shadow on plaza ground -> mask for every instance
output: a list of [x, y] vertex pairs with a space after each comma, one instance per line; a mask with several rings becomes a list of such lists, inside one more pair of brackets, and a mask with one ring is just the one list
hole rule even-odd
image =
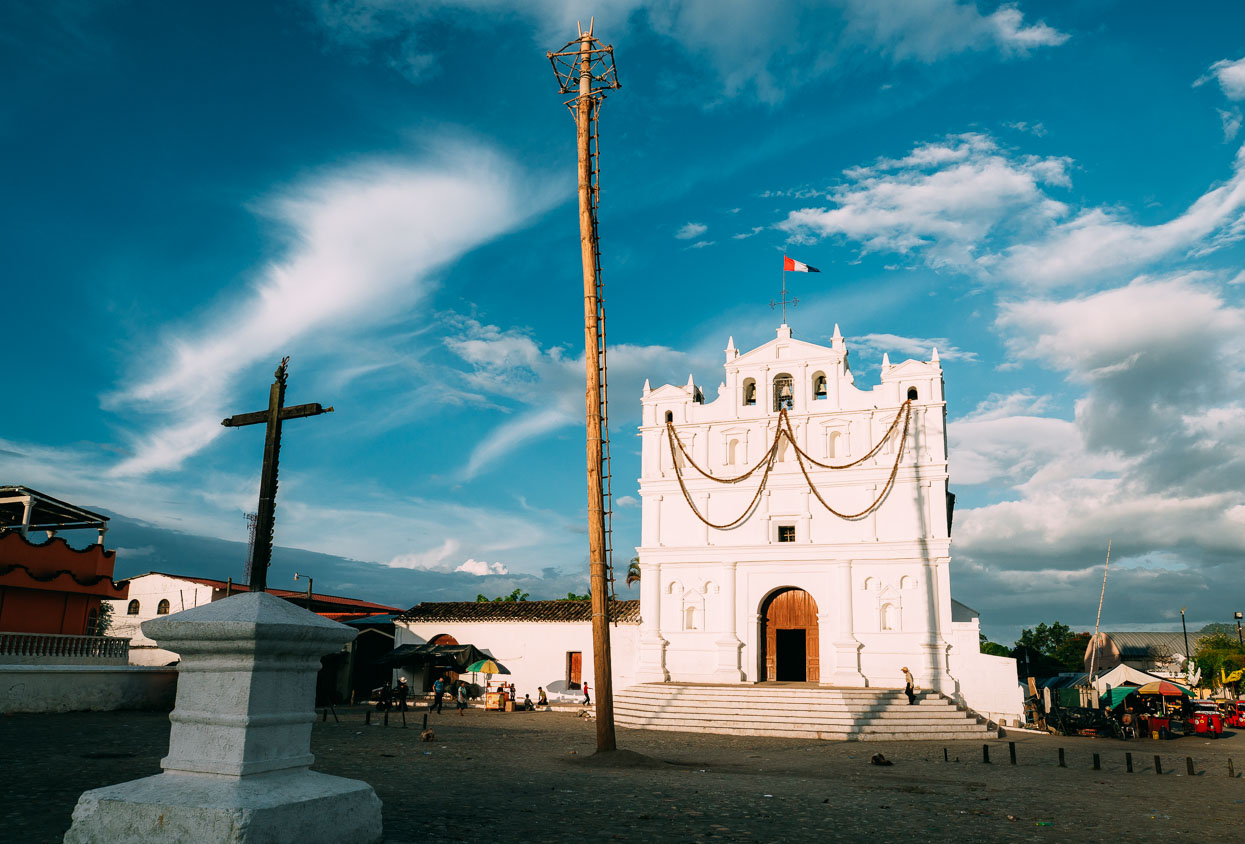
[[[363, 708], [338, 709], [342, 722], [315, 723], [312, 744], [317, 770], [368, 781], [383, 800], [386, 841], [606, 841], [798, 841], [816, 835], [838, 841], [1097, 841], [1126, 835], [1131, 841], [1234, 840], [1245, 820], [1245, 778], [1228, 779], [1227, 760], [1245, 770], [1245, 738], [1240, 734], [1213, 741], [1196, 736], [1163, 742], [1051, 737], [1017, 732], [990, 742], [992, 764], [982, 764], [982, 742], [826, 742], [620, 730], [619, 746], [635, 752], [613, 761], [593, 758], [594, 724], [569, 713], [491, 713], [472, 709], [461, 719], [449, 712], [430, 716], [436, 741], [418, 741], [422, 712], [407, 713], [410, 728], [365, 726]], [[170, 732], [167, 714], [122, 712], [0, 716], [6, 798], [1, 828], [7, 841], [59, 842], [81, 791], [157, 773]], [[891, 768], [868, 764], [877, 751], [896, 762]], [[1008, 741], [1016, 741], [1018, 765], [1009, 764]], [[1125, 773], [1124, 753], [1133, 753], [1135, 773]], [[1163, 776], [1153, 773], [1154, 754], [1162, 756]], [[1185, 757], [1194, 758], [1196, 776], [1187, 776]], [[1057, 765], [1057, 748], [1065, 748], [1066, 769]], [[1094, 752], [1100, 755], [1102, 770], [1091, 769]]]

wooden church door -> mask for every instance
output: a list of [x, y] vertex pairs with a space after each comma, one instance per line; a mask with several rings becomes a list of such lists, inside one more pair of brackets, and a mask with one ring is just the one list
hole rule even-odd
[[787, 589], [770, 597], [764, 610], [764, 676], [760, 679], [816, 682], [820, 681], [819, 636], [816, 604], [811, 595], [801, 589]]

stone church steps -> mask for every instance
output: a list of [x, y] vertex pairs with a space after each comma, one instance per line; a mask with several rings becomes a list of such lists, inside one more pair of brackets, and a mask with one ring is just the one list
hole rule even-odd
[[903, 691], [879, 689], [848, 689], [730, 685], [641, 684], [615, 692], [615, 712], [618, 725], [644, 729], [741, 735], [850, 740], [900, 740], [993, 737], [997, 731], [977, 722], [975, 717], [956, 708], [951, 702], [933, 693], [922, 693], [918, 705], [909, 706]]

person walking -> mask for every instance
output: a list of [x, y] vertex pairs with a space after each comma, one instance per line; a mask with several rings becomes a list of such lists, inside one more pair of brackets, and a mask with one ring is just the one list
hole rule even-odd
[[434, 693], [434, 703], [432, 709], [439, 714], [442, 712], [442, 706], [445, 687], [444, 678], [438, 677], [435, 682], [433, 687]]
[[902, 668], [905, 681], [905, 692], [908, 698], [909, 705], [914, 705], [916, 702], [914, 689], [915, 685], [914, 677], [906, 666]]
[[456, 698], [456, 703], [459, 717], [463, 716], [464, 711], [467, 707], [467, 699], [465, 683], [461, 679], [458, 683]]
[[590, 705], [589, 686], [586, 680], [582, 684], [583, 695], [584, 693], [583, 705]]

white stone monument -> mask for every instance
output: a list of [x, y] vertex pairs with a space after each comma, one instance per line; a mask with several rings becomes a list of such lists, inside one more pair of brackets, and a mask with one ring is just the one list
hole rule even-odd
[[168, 754], [161, 762], [162, 774], [85, 792], [80, 798], [64, 842], [377, 842], [382, 837], [381, 802], [369, 784], [311, 771], [310, 734], [314, 717], [314, 690], [321, 655], [335, 651], [354, 638], [357, 632], [265, 593], [246, 593], [142, 624], [144, 634], [182, 657]]

